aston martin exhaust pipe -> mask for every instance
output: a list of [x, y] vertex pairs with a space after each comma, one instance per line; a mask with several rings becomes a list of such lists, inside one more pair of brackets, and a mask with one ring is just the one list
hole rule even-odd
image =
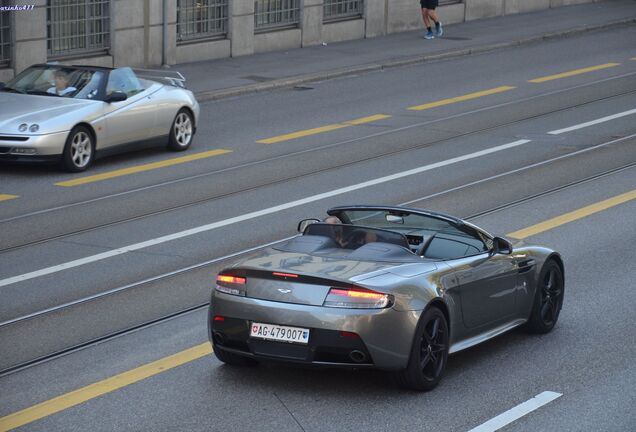
[[213, 339], [215, 344], [218, 345], [222, 346], [225, 344], [226, 340], [226, 339], [223, 333], [216, 331], [213, 334]]
[[365, 361], [367, 357], [365, 353], [361, 351], [357, 350], [352, 350], [349, 354], [349, 356], [352, 361], [356, 363], [361, 363]]

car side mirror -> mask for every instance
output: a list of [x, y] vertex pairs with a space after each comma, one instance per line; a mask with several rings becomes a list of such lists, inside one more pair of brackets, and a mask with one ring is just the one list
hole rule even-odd
[[511, 254], [512, 252], [512, 244], [507, 240], [503, 238], [499, 237], [495, 237], [493, 240], [493, 248], [492, 250], [493, 254]]
[[298, 224], [297, 229], [299, 233], [303, 233], [307, 227], [308, 226], [315, 223], [319, 223], [320, 221], [319, 219], [313, 218], [308, 218], [310, 219], [305, 219], [301, 220]]
[[115, 91], [108, 95], [107, 95], [104, 101], [107, 103], [111, 103], [120, 102], [127, 100], [127, 95], [124, 93], [119, 91]]

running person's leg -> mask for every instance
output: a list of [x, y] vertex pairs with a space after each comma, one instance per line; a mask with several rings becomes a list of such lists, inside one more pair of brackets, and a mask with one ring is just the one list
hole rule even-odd
[[426, 0], [425, 3], [426, 3], [427, 15], [435, 24], [435, 36], [443, 36], [443, 28], [441, 23], [438, 17], [435, 9], [438, 7], [438, 0]]
[[426, 39], [433, 39], [434, 35], [432, 30], [431, 28], [431, 24], [429, 18], [429, 11], [428, 7], [431, 0], [420, 0], [420, 2], [422, 10], [422, 16], [424, 24], [427, 30], [427, 32], [425, 36]]

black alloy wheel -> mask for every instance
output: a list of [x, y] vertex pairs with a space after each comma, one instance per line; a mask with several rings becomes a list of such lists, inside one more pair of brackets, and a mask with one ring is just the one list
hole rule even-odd
[[444, 354], [447, 347], [447, 329], [441, 329], [443, 317], [437, 317], [427, 323], [421, 339], [420, 348], [420, 365], [423, 374], [426, 379], [431, 381], [436, 379], [440, 376], [445, 364]]
[[563, 302], [564, 296], [564, 281], [563, 274], [557, 263], [553, 261], [549, 261], [545, 265], [540, 274], [532, 312], [527, 325], [528, 330], [534, 333], [547, 333], [554, 327], [558, 319]]
[[399, 385], [411, 389], [422, 391], [429, 391], [436, 387], [441, 379], [447, 363], [449, 344], [449, 333], [448, 324], [442, 311], [436, 307], [431, 307], [423, 313], [417, 328], [408, 366], [405, 370], [397, 372], [396, 379]]

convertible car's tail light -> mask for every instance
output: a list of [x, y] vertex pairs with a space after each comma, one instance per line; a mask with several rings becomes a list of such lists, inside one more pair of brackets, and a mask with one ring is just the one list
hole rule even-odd
[[322, 306], [330, 307], [349, 308], [361, 308], [378, 309], [385, 308], [391, 305], [393, 300], [391, 295], [379, 293], [361, 288], [346, 289], [342, 288], [331, 288]]
[[217, 284], [216, 286], [216, 290], [227, 294], [245, 296], [245, 291], [243, 287], [246, 283], [246, 278], [237, 276], [229, 275], [225, 275], [219, 274], [216, 280]]
[[240, 284], [244, 285], [246, 282], [246, 278], [242, 277], [235, 276], [229, 275], [218, 275], [217, 278], [217, 283], [222, 284], [224, 283], [229, 284]]

